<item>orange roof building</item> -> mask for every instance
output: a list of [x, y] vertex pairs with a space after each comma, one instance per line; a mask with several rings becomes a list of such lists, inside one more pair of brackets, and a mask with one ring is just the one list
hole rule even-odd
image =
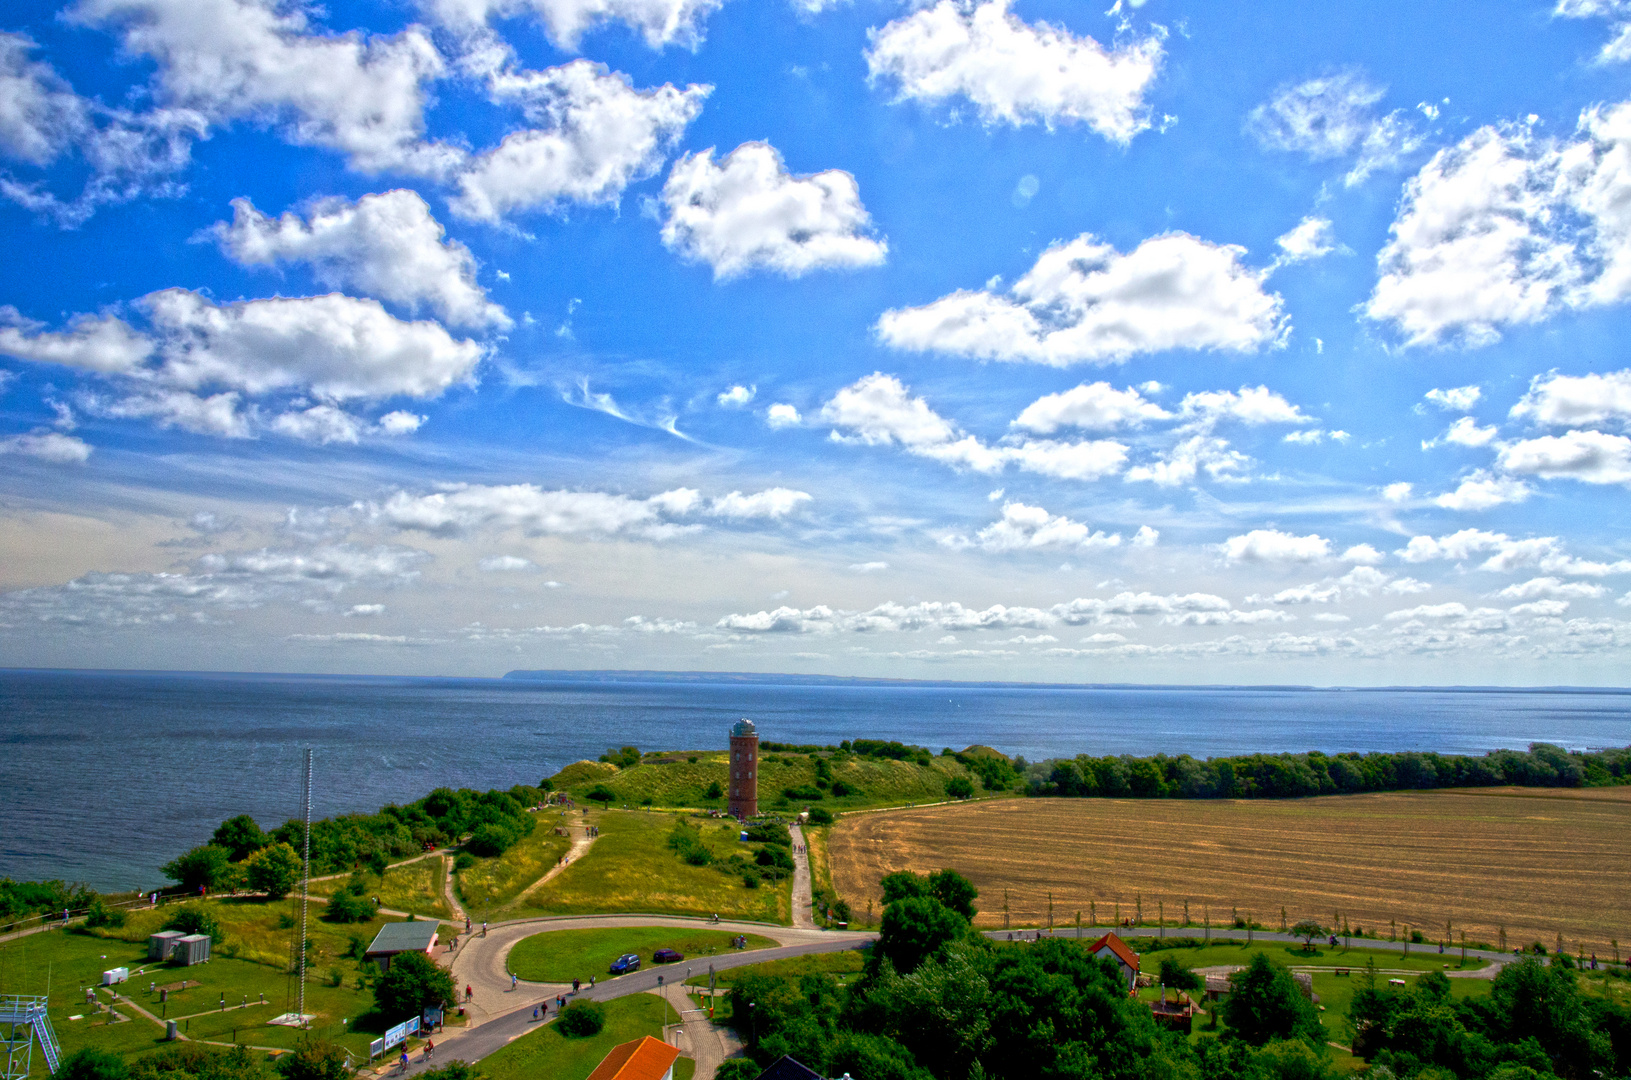
[[1112, 932], [1104, 935], [1091, 944], [1087, 950], [1091, 956], [1098, 958], [1106, 952], [1115, 959], [1128, 981], [1129, 989], [1134, 988], [1140, 967], [1140, 958], [1125, 942]]
[[674, 1063], [680, 1055], [677, 1049], [654, 1037], [647, 1037], [615, 1046], [589, 1075], [588, 1080], [672, 1080]]

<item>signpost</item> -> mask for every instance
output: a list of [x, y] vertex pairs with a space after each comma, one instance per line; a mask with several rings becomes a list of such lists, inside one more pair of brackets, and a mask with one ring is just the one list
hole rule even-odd
[[370, 1045], [370, 1057], [378, 1057], [393, 1047], [403, 1043], [411, 1036], [419, 1033], [421, 1029], [421, 1019], [416, 1016], [389, 1029], [382, 1038], [374, 1040]]

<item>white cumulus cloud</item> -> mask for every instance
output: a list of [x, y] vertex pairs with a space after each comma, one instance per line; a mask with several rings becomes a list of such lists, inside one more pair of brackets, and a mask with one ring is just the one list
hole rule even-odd
[[1081, 361], [1117, 363], [1133, 355], [1176, 349], [1250, 351], [1281, 344], [1289, 327], [1279, 295], [1263, 290], [1263, 273], [1241, 264], [1242, 248], [1215, 244], [1185, 233], [1168, 233], [1145, 241], [1125, 255], [1090, 234], [1050, 247], [1008, 292], [959, 290], [922, 307], [890, 309], [877, 322], [878, 335], [888, 346], [904, 350], [941, 352], [989, 360], [1026, 361], [1062, 366]]
[[1294, 228], [1276, 239], [1276, 244], [1282, 250], [1281, 261], [1285, 263], [1297, 263], [1319, 259], [1335, 249], [1331, 221], [1327, 218], [1311, 215], [1306, 217]]
[[496, 147], [476, 157], [458, 179], [459, 193], [450, 204], [456, 216], [494, 222], [513, 212], [536, 209], [553, 210], [567, 203], [603, 205], [616, 203], [628, 185], [658, 172], [672, 144], [699, 113], [712, 86], [692, 85], [682, 91], [669, 84], [643, 91], [635, 89], [629, 77], [583, 59], [545, 70], [494, 75], [492, 93], [498, 100], [519, 102], [532, 126], [509, 134]]
[[311, 206], [305, 219], [290, 211], [275, 219], [257, 210], [247, 198], [233, 199], [234, 221], [218, 223], [212, 231], [225, 252], [242, 265], [275, 265], [282, 262], [310, 263], [318, 280], [331, 288], [349, 288], [416, 310], [423, 304], [452, 325], [509, 327], [511, 321], [500, 306], [489, 301], [484, 289], [476, 282], [476, 261], [466, 245], [445, 238], [445, 230], [416, 191], [400, 189], [364, 196], [354, 202], [339, 198], [322, 199]]
[[528, 573], [535, 572], [539, 569], [534, 562], [523, 557], [511, 555], [497, 555], [481, 559], [478, 565], [483, 571], [492, 572], [523, 572]]
[[1080, 123], [1113, 142], [1125, 144], [1151, 123], [1143, 98], [1163, 59], [1160, 41], [1150, 36], [1108, 50], [1094, 40], [1045, 23], [1028, 25], [1008, 10], [1008, 0], [988, 0], [984, 3], [942, 0], [870, 32], [866, 55], [871, 79], [896, 85], [900, 98], [935, 104], [960, 97], [972, 103], [984, 123], [1010, 125]]
[[639, 33], [652, 50], [674, 45], [695, 49], [703, 41], [703, 24], [724, 0], [421, 0], [421, 6], [440, 22], [464, 34], [486, 25], [490, 19], [513, 17], [527, 10], [538, 16], [552, 41], [563, 49], [576, 50], [584, 34], [612, 22], [620, 22]]
[[1525, 501], [1533, 490], [1521, 481], [1506, 477], [1497, 477], [1484, 470], [1478, 470], [1461, 481], [1456, 490], [1439, 495], [1434, 501], [1441, 507], [1455, 511], [1483, 511], [1500, 505]]
[[1120, 534], [1108, 534], [1063, 515], [1052, 515], [1045, 508], [1009, 501], [1002, 507], [1002, 518], [976, 533], [972, 540], [956, 536], [949, 541], [953, 547], [976, 546], [988, 551], [1002, 552], [1056, 548], [1084, 549], [1088, 550], [1114, 548], [1122, 543]]
[[805, 492], [778, 487], [746, 495], [739, 491], [734, 491], [710, 501], [709, 512], [714, 515], [735, 519], [769, 518], [778, 519], [787, 516], [803, 504], [812, 500], [812, 496]]
[[795, 406], [785, 403], [777, 403], [770, 406], [766, 414], [766, 423], [773, 428], [780, 428], [800, 425], [803, 418]]
[[1482, 397], [1482, 388], [1476, 384], [1461, 387], [1446, 389], [1437, 388], [1430, 390], [1424, 395], [1426, 400], [1446, 411], [1469, 412]]
[[716, 396], [716, 401], [720, 406], [735, 408], [744, 406], [751, 402], [756, 395], [756, 388], [738, 384], [730, 387]]
[[766, 142], [745, 142], [716, 163], [713, 148], [685, 156], [674, 164], [661, 196], [667, 215], [661, 233], [664, 244], [689, 259], [709, 264], [717, 279], [728, 279], [758, 268], [796, 278], [812, 270], [869, 267], [886, 261], [888, 241], [872, 236], [871, 218], [862, 204], [855, 176], [836, 168], [801, 177], [789, 172], [779, 152]]
[[1149, 421], [1170, 419], [1173, 415], [1157, 404], [1148, 400], [1135, 388], [1116, 390], [1108, 382], [1084, 383], [1070, 390], [1043, 396], [1027, 406], [1011, 425], [1042, 435], [1052, 434], [1061, 427], [1070, 426], [1090, 430], [1113, 430], [1120, 427], [1138, 427]]
[[1603, 374], [1590, 373], [1580, 376], [1559, 375], [1554, 371], [1534, 378], [1527, 393], [1509, 412], [1514, 419], [1526, 419], [1545, 426], [1568, 427], [1617, 423], [1623, 426], [1631, 422], [1631, 369]]
[[40, 430], [30, 433], [0, 438], [0, 455], [15, 455], [33, 458], [53, 464], [83, 464], [93, 452], [91, 446], [75, 436], [47, 430]]
[[124, 49], [156, 63], [155, 94], [162, 105], [193, 110], [220, 125], [241, 119], [275, 124], [284, 138], [295, 143], [329, 148], [345, 155], [351, 167], [366, 171], [396, 170], [442, 176], [463, 157], [457, 148], [423, 141], [428, 85], [445, 75], [445, 62], [423, 27], [411, 26], [393, 35], [337, 34], [312, 26], [309, 7], [266, 0], [82, 0], [69, 11], [75, 21], [122, 29]]
[[1257, 529], [1225, 540], [1219, 548], [1227, 562], [1314, 562], [1331, 557], [1331, 541], [1316, 534], [1300, 536], [1273, 529]]
[[1567, 478], [1593, 484], [1631, 484], [1631, 438], [1621, 435], [1582, 430], [1524, 440], [1503, 447], [1498, 454], [1498, 466], [1507, 472], [1553, 478]]
[[1420, 146], [1422, 140], [1401, 109], [1381, 116], [1375, 108], [1385, 95], [1385, 89], [1371, 84], [1357, 71], [1345, 71], [1280, 87], [1270, 100], [1254, 108], [1248, 117], [1246, 128], [1267, 148], [1304, 154], [1314, 161], [1353, 157], [1355, 162], [1344, 181], [1349, 187], [1361, 182], [1378, 169], [1389, 168]]

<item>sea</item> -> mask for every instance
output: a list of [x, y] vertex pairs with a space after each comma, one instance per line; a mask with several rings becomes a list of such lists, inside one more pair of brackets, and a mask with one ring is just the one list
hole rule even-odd
[[491, 679], [0, 670], [0, 877], [78, 881], [104, 891], [158, 887], [163, 862], [207, 839], [220, 820], [246, 812], [268, 829], [300, 813], [304, 749], [313, 749], [313, 814], [317, 818], [414, 800], [439, 786], [486, 789], [536, 783], [570, 763], [625, 745], [668, 750], [724, 748], [730, 723], [751, 717], [765, 740], [805, 745], [871, 737], [939, 748], [985, 744], [1032, 761], [1079, 754], [1189, 754], [1202, 757], [1258, 752], [1426, 750], [1473, 754], [1545, 741], [1576, 749], [1631, 745], [1631, 689], [1389, 688], [1098, 686], [823, 679], [804, 676], [538, 671]]

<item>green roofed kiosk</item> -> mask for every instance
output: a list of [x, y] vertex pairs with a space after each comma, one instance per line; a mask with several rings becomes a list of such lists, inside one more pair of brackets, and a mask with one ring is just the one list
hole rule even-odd
[[381, 928], [366, 952], [366, 958], [375, 961], [383, 972], [389, 971], [391, 959], [402, 953], [419, 952], [431, 957], [438, 939], [437, 922], [428, 920], [389, 922]]

